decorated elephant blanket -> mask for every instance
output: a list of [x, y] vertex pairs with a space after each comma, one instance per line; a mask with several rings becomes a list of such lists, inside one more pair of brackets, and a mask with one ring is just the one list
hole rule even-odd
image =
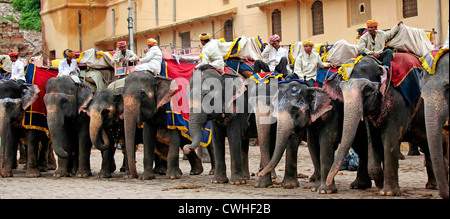
[[420, 61], [424, 69], [430, 74], [435, 74], [436, 70], [436, 66], [439, 59], [445, 54], [449, 51], [449, 48], [445, 48], [447, 49], [434, 50], [428, 53], [424, 56], [420, 58]]
[[46, 93], [46, 84], [49, 79], [58, 75], [58, 71], [50, 70], [43, 69], [38, 67], [34, 64], [30, 62], [27, 66], [25, 72], [25, 76], [27, 83], [36, 85], [39, 87], [40, 91], [36, 100], [26, 111], [22, 123], [23, 127], [27, 129], [33, 129], [42, 131], [46, 132], [48, 136], [50, 136], [47, 123], [46, 114], [47, 114], [45, 104], [43, 99]]
[[418, 59], [415, 56], [408, 53], [396, 53], [391, 63], [392, 67], [392, 71], [390, 71], [391, 80], [396, 88], [400, 91], [410, 104], [414, 102], [421, 95], [420, 88], [420, 73], [422, 69], [422, 66]]
[[265, 73], [256, 73], [249, 77], [252, 79], [257, 83], [266, 83], [266, 84], [270, 82], [270, 78], [275, 78], [277, 79], [282, 77], [283, 75], [283, 74], [276, 72], [269, 72]]
[[[196, 64], [182, 62], [178, 62], [174, 60], [164, 59], [162, 65], [161, 73], [160, 74], [161, 76], [170, 78], [176, 81], [179, 88], [175, 95], [169, 103], [165, 104], [166, 113], [167, 119], [168, 129], [177, 129], [181, 131], [182, 136], [190, 140], [192, 140], [189, 130], [189, 100], [186, 98], [189, 87], [189, 82]], [[208, 122], [202, 132], [202, 136], [200, 145], [205, 147], [209, 145], [211, 141], [211, 127], [210, 122]]]

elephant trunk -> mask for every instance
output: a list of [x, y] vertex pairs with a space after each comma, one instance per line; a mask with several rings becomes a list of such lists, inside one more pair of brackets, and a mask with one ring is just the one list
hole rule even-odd
[[344, 116], [342, 136], [341, 142], [337, 150], [336, 156], [332, 166], [330, 170], [326, 181], [327, 185], [331, 185], [343, 162], [347, 153], [352, 145], [354, 138], [355, 138], [358, 127], [360, 121], [363, 117], [364, 113], [363, 108], [362, 95], [358, 88], [354, 87], [350, 88], [349, 83], [345, 83], [343, 86], [341, 85], [342, 90], [344, 99]]
[[445, 166], [444, 162], [442, 132], [442, 128], [445, 121], [448, 117], [448, 107], [442, 107], [442, 101], [438, 97], [443, 95], [438, 93], [431, 93], [433, 94], [424, 95], [425, 109], [425, 117], [426, 131], [430, 153], [433, 169], [435, 176], [440, 196], [445, 199], [449, 199], [448, 174], [447, 176], [446, 168], [448, 171], [448, 166]]
[[124, 98], [124, 122], [125, 140], [128, 163], [128, 167], [133, 178], [138, 178], [138, 174], [136, 169], [135, 152], [135, 139], [136, 129], [138, 121], [138, 116], [140, 113], [140, 105], [134, 96], [130, 95], [126, 95]]
[[109, 149], [109, 145], [110, 143], [109, 138], [106, 133], [103, 127], [103, 122], [101, 113], [97, 110], [91, 110], [90, 113], [90, 125], [89, 129], [90, 133], [90, 138], [92, 142], [96, 148], [102, 151], [105, 151]]
[[288, 144], [288, 141], [291, 135], [294, 131], [294, 120], [288, 112], [284, 111], [278, 114], [278, 121], [276, 139], [276, 144], [272, 158], [266, 167], [259, 173], [258, 177], [262, 178], [263, 177], [268, 174], [272, 172], [278, 164], [281, 159], [284, 152], [285, 151]]
[[201, 142], [202, 132], [203, 127], [207, 122], [207, 115], [206, 113], [192, 113], [196, 110], [200, 111], [201, 112], [201, 102], [195, 101], [191, 99], [190, 113], [189, 120], [189, 131], [191, 135], [192, 141], [192, 143], [184, 146], [183, 149], [184, 153], [188, 154], [192, 151], [199, 147]]
[[[70, 152], [70, 148], [69, 144], [70, 142], [66, 141], [69, 139], [69, 135], [67, 134], [66, 127], [64, 127], [64, 118], [58, 118], [57, 115], [53, 114], [48, 114], [47, 121], [49, 130], [52, 136], [52, 144], [54, 148], [56, 154], [59, 158], [66, 159], [69, 157]], [[47, 106], [47, 112], [49, 108], [53, 106]]]

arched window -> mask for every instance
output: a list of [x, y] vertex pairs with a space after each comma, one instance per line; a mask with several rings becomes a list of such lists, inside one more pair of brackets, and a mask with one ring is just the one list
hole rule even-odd
[[403, 17], [406, 18], [411, 17], [418, 16], [417, 0], [403, 0]]
[[312, 13], [312, 19], [313, 35], [323, 34], [324, 33], [323, 16], [323, 5], [321, 1], [315, 1], [312, 5], [312, 9], [311, 7]]
[[233, 21], [231, 20], [227, 20], [224, 24], [224, 30], [225, 34], [224, 34], [225, 36], [224, 37], [227, 42], [230, 42], [234, 40], [233, 37]]
[[276, 34], [280, 36], [282, 39], [282, 34], [281, 17], [281, 11], [277, 9], [272, 12], [272, 33], [273, 35]]

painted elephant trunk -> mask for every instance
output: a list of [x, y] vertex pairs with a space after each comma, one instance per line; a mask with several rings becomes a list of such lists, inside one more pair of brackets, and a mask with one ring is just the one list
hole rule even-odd
[[350, 83], [341, 84], [344, 100], [344, 117], [342, 137], [341, 142], [337, 150], [336, 156], [332, 166], [329, 172], [326, 182], [329, 187], [333, 182], [334, 178], [342, 165], [346, 155], [350, 149], [357, 132], [358, 126], [364, 114], [363, 109], [362, 95], [357, 87], [350, 87]]
[[263, 177], [266, 175], [271, 173], [275, 168], [278, 164], [282, 157], [284, 152], [286, 149], [288, 144], [288, 140], [294, 130], [294, 120], [291, 115], [287, 112], [280, 112], [278, 115], [278, 121], [276, 139], [276, 144], [274, 152], [272, 158], [266, 167], [259, 173], [258, 177]]
[[90, 113], [90, 125], [89, 129], [90, 133], [90, 138], [92, 142], [96, 148], [102, 151], [105, 151], [109, 149], [109, 143], [110, 145], [109, 139], [103, 127], [103, 123], [102, 116], [100, 112], [96, 110], [92, 110]]
[[136, 129], [138, 121], [138, 115], [140, 115], [140, 105], [134, 96], [130, 95], [126, 95], [124, 98], [124, 120], [125, 140], [128, 163], [128, 166], [132, 177], [137, 178], [139, 177], [136, 169], [135, 152], [135, 139]]
[[191, 115], [190, 113], [189, 126], [189, 131], [191, 135], [192, 141], [192, 143], [184, 146], [183, 151], [187, 154], [194, 150], [200, 146], [202, 134], [202, 130], [204, 125], [207, 121], [207, 115], [202, 113], [192, 113]]
[[445, 166], [444, 163], [442, 133], [443, 122], [447, 119], [445, 117], [448, 112], [448, 108], [444, 109], [439, 105], [442, 105], [436, 97], [441, 96], [438, 94], [432, 94], [428, 98], [424, 96], [425, 104], [425, 116], [426, 130], [431, 159], [436, 180], [440, 196], [445, 199], [449, 199], [448, 174], [447, 176], [446, 168], [448, 171], [448, 166]]
[[68, 145], [66, 140], [69, 139], [69, 136], [64, 129], [64, 119], [55, 118], [48, 115], [47, 119], [49, 130], [52, 134], [55, 133], [52, 137], [52, 144], [54, 148], [55, 152], [57, 156], [63, 159], [67, 159], [70, 153], [70, 146]]

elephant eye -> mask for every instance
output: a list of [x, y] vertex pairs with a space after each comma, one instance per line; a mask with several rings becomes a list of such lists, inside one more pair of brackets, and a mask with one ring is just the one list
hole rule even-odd
[[140, 97], [143, 98], [147, 97], [147, 94], [143, 91], [140, 92]]
[[62, 98], [61, 101], [61, 103], [67, 103], [69, 101], [65, 98]]

